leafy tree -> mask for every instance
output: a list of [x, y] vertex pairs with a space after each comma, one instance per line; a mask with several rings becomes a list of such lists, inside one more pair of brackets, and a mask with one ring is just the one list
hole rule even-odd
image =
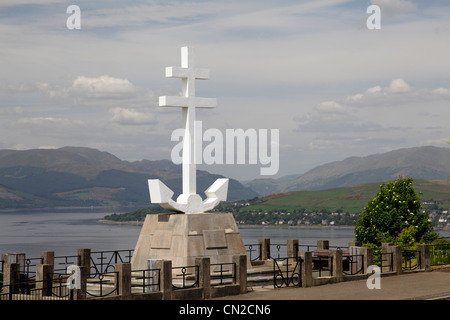
[[395, 242], [410, 246], [412, 240], [419, 242], [426, 242], [436, 237], [428, 218], [427, 213], [420, 213], [421, 206], [420, 199], [416, 193], [412, 185], [413, 179], [409, 177], [405, 178], [399, 176], [398, 180], [381, 184], [379, 191], [375, 198], [369, 201], [361, 214], [359, 215], [355, 229], [355, 236], [356, 240], [366, 244], [373, 244], [379, 246], [383, 242]]
[[403, 248], [408, 249], [412, 249], [414, 246], [416, 242], [415, 235], [417, 233], [417, 229], [416, 227], [412, 225], [408, 227], [403, 229], [399, 234], [396, 240], [396, 244], [400, 245]]

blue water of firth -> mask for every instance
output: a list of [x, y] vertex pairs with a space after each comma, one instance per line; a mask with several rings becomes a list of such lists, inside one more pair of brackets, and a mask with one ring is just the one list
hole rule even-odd
[[[134, 249], [142, 226], [106, 224], [97, 221], [106, 215], [111, 213], [107, 212], [33, 212], [0, 213], [0, 253], [25, 253], [27, 258], [35, 258], [40, 257], [40, 252], [46, 250], [54, 250], [56, 256], [76, 255], [78, 248], [89, 248], [93, 251], [127, 250]], [[239, 226], [240, 231], [244, 244], [257, 244], [259, 238], [269, 238], [272, 244], [286, 244], [287, 239], [298, 239], [300, 245], [315, 245], [318, 240], [330, 240], [330, 246], [347, 247], [348, 242], [354, 239], [353, 228], [299, 228], [277, 227], [251, 227]], [[450, 231], [441, 235], [450, 236]]]

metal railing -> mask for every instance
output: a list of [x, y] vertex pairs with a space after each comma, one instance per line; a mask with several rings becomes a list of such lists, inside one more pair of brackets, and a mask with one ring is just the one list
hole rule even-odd
[[25, 274], [28, 279], [30, 278], [34, 278], [36, 274], [36, 265], [41, 264], [42, 262], [42, 258], [26, 258], [25, 261], [25, 265], [23, 269], [22, 268], [22, 273]]
[[179, 270], [180, 273], [175, 273], [172, 282], [172, 286], [174, 290], [180, 289], [184, 289], [198, 287], [199, 283], [199, 266], [186, 266], [182, 267], [173, 267], [172, 270]]
[[141, 288], [138, 290], [143, 292], [141, 293], [160, 291], [160, 269], [144, 269], [142, 270], [132, 270], [132, 279], [136, 280], [132, 283], [132, 287], [137, 288]]
[[66, 273], [67, 271], [68, 266], [73, 265], [78, 265], [80, 258], [78, 255], [73, 255], [69, 256], [55, 256], [54, 259], [54, 270], [55, 272]]
[[405, 270], [411, 270], [420, 269], [421, 267], [421, 258], [420, 251], [416, 250], [402, 250], [402, 269]]
[[317, 245], [303, 245], [299, 244], [298, 247], [299, 252], [301, 248], [305, 248], [305, 249], [301, 251], [305, 251], [309, 252], [315, 250], [312, 248], [317, 248]]
[[[287, 255], [287, 244], [270, 244], [269, 251], [270, 249], [270, 259], [275, 259], [280, 258]], [[247, 244], [249, 245], [245, 245], [250, 261], [260, 260], [261, 258], [261, 248], [260, 244]], [[257, 253], [259, 254], [255, 257], [254, 258], [254, 253], [258, 252]]]
[[311, 271], [318, 273], [318, 277], [322, 277], [322, 273], [325, 271], [328, 271], [328, 275], [332, 274], [333, 257], [331, 255], [330, 257], [326, 256], [313, 256], [312, 258], [313, 266], [313, 270]]
[[347, 256], [343, 256], [343, 273], [346, 275], [350, 275], [363, 274], [364, 272], [364, 255], [345, 255]]
[[[227, 279], [231, 279], [231, 283], [234, 284], [236, 283], [236, 263], [232, 262], [233, 263], [221, 263], [211, 264], [211, 279], [211, 285], [224, 285]], [[212, 279], [219, 279], [218, 283], [214, 283]], [[214, 269], [218, 269], [219, 270], [214, 270]], [[218, 267], [216, 268], [213, 267]]]
[[[246, 247], [246, 251], [248, 254], [248, 258], [249, 256], [250, 261], [254, 261], [259, 260], [261, 256], [260, 254], [261, 252], [259, 248], [259, 244], [249, 244], [247, 245], [243, 245]], [[253, 256], [255, 252], [259, 254], [255, 257]]]
[[[270, 250], [270, 258], [275, 260], [276, 259], [281, 259], [282, 256], [285, 257], [287, 256], [287, 244], [270, 244], [271, 249], [274, 248], [277, 250]], [[276, 254], [273, 253], [276, 252]]]
[[439, 265], [450, 264], [450, 244], [436, 244], [434, 245], [430, 245], [430, 265], [432, 266]]
[[115, 265], [117, 263], [130, 263], [132, 256], [134, 250], [128, 249], [130, 250], [99, 251], [95, 252], [91, 252], [90, 258], [91, 262], [91, 272], [91, 277], [96, 277], [100, 274], [114, 271]]
[[289, 287], [290, 285], [297, 286], [302, 286], [301, 275], [301, 265], [302, 259], [297, 257], [277, 258], [273, 260], [273, 271], [274, 275], [273, 280], [274, 287], [279, 288], [284, 286]]
[[118, 285], [119, 284], [118, 277], [118, 272], [111, 272], [107, 273], [102, 273], [98, 274], [98, 279], [89, 279], [86, 289], [86, 295], [97, 298], [100, 297], [106, 297], [114, 294], [117, 295], [119, 294], [119, 290]]
[[392, 252], [386, 253], [378, 252], [374, 252], [373, 259], [374, 264], [380, 267], [380, 271], [383, 272], [392, 272], [393, 270], [393, 254]]
[[54, 275], [51, 281], [45, 280], [41, 280], [37, 281], [34, 279], [23, 282], [19, 282], [12, 284], [2, 286], [0, 293], [0, 300], [70, 300], [74, 297], [71, 291], [66, 284], [66, 277], [61, 275]]
[[[288, 256], [287, 255], [287, 244], [270, 244], [270, 259], [276, 259]], [[250, 261], [260, 260], [261, 256], [261, 251], [260, 244], [245, 244], [246, 250], [249, 257]], [[301, 248], [306, 248], [302, 251], [314, 251], [312, 250], [318, 246], [316, 245], [306, 245], [296, 244], [296, 249], [293, 251], [297, 252], [301, 250]], [[340, 247], [335, 247], [338, 248]]]

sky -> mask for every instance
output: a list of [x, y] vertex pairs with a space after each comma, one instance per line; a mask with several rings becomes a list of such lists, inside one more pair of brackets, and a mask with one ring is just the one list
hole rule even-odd
[[[178, 142], [171, 141], [171, 133], [181, 126], [181, 110], [158, 107], [158, 96], [181, 94], [181, 80], [164, 77], [167, 66], [180, 66], [180, 47], [194, 46], [196, 66], [211, 69], [211, 78], [196, 82], [197, 96], [217, 98], [218, 104], [215, 109], [197, 109], [197, 120], [201, 120], [203, 129], [214, 128], [223, 132], [227, 129], [279, 129], [279, 140], [275, 142], [279, 151], [279, 170], [275, 176], [260, 175], [262, 164], [199, 165], [198, 168], [244, 181], [259, 178], [276, 178], [291, 174], [301, 174], [319, 165], [353, 156], [365, 156], [397, 149], [430, 145], [449, 148], [450, 127], [450, 2], [446, 0], [367, 0], [244, 0], [122, 1], [0, 0], [0, 149], [26, 149], [83, 146], [110, 152], [125, 161], [171, 159], [171, 151]], [[373, 14], [366, 9], [372, 4], [380, 7], [380, 29], [369, 29], [366, 22]], [[80, 29], [68, 29], [67, 22], [74, 16], [66, 10], [71, 4], [80, 7]]]

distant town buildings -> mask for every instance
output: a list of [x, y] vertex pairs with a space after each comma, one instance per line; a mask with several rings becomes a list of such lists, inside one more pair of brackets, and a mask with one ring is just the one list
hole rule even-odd
[[[237, 224], [264, 225], [277, 225], [300, 226], [312, 226], [316, 225], [327, 226], [353, 226], [358, 217], [359, 213], [351, 212], [344, 212], [341, 210], [330, 212], [326, 210], [314, 211], [308, 211], [302, 208], [292, 210], [283, 210], [275, 209], [271, 211], [262, 210], [256, 211], [250, 211], [246, 210], [242, 212], [238, 209], [234, 214]], [[427, 211], [429, 220], [434, 228], [445, 229], [450, 228], [450, 221], [449, 210], [445, 208], [440, 208], [438, 203], [433, 201], [422, 202], [422, 213]], [[235, 206], [242, 208], [250, 206], [250, 203], [246, 202], [242, 204], [235, 203]]]

